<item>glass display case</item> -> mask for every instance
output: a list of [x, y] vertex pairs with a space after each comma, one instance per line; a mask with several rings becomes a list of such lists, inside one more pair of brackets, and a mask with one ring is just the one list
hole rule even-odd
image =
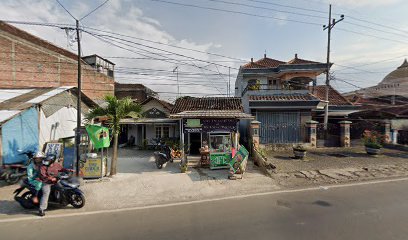
[[228, 168], [229, 166], [228, 164], [231, 159], [231, 148], [232, 144], [231, 133], [209, 133], [209, 138], [210, 160], [210, 168], [212, 169], [223, 168]]

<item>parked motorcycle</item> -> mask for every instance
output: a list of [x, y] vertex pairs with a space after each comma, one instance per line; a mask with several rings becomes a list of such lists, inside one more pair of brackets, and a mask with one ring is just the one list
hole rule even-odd
[[[57, 204], [64, 207], [70, 204], [75, 208], [82, 208], [85, 204], [85, 197], [83, 192], [79, 188], [80, 184], [78, 179], [74, 177], [67, 173], [60, 173], [57, 177], [57, 181], [51, 188], [49, 199], [49, 203]], [[39, 203], [35, 204], [32, 200], [34, 196], [35, 190], [33, 186], [29, 184], [28, 179], [24, 179], [20, 187], [14, 191], [14, 199], [24, 208], [28, 209], [32, 209], [38, 207]], [[38, 196], [41, 200], [42, 191], [40, 190]], [[25, 190], [28, 189], [21, 196], [18, 195]]]
[[7, 164], [3, 165], [0, 169], [0, 180], [5, 180], [6, 182], [7, 183], [11, 185], [16, 183], [28, 174], [26, 172], [28, 164], [30, 164], [32, 158], [35, 152], [31, 151], [27, 151], [25, 152], [19, 151], [20, 153], [25, 155], [28, 157], [28, 161], [26, 163], [23, 161], [11, 164]]
[[155, 162], [157, 168], [160, 169], [161, 169], [166, 162], [173, 162], [173, 158], [171, 156], [171, 151], [170, 147], [164, 144], [160, 146], [162, 147], [161, 151], [158, 151], [154, 152]]

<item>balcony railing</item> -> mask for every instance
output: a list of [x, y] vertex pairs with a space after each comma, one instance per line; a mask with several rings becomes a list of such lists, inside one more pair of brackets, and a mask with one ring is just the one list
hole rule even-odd
[[289, 85], [279, 86], [282, 88], [278, 89], [273, 89], [277, 86], [266, 84], [257, 84], [253, 85], [247, 85], [241, 94], [241, 97], [245, 95], [248, 92], [252, 92], [250, 93], [256, 95], [277, 94], [297, 93], [301, 93], [303, 94], [309, 92], [308, 86], [306, 85], [300, 85], [302, 86], [296, 85]]

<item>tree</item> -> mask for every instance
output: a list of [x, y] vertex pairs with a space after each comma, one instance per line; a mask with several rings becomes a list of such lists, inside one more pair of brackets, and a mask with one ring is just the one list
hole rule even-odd
[[120, 132], [120, 121], [126, 117], [139, 118], [141, 115], [141, 106], [133, 102], [130, 97], [125, 98], [120, 100], [113, 96], [108, 95], [103, 99], [106, 101], [107, 105], [103, 107], [98, 107], [91, 109], [89, 114], [85, 117], [89, 120], [92, 120], [94, 118], [103, 116], [108, 117], [109, 128], [111, 129], [113, 137], [113, 154], [111, 162], [111, 167], [110, 176], [116, 175], [117, 171], [117, 160], [118, 140], [118, 136]]

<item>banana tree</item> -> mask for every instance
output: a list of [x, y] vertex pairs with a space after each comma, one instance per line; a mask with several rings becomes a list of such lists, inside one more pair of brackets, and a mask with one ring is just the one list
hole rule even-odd
[[109, 128], [111, 129], [113, 137], [113, 154], [111, 164], [110, 176], [116, 175], [117, 171], [117, 162], [118, 140], [118, 136], [121, 130], [120, 123], [121, 120], [128, 117], [137, 118], [141, 117], [141, 106], [138, 104], [133, 102], [130, 97], [122, 99], [118, 99], [114, 96], [107, 95], [104, 99], [106, 102], [106, 106], [102, 107], [98, 107], [91, 109], [89, 113], [86, 117], [89, 121], [97, 117], [101, 117], [103, 116], [108, 118]]

